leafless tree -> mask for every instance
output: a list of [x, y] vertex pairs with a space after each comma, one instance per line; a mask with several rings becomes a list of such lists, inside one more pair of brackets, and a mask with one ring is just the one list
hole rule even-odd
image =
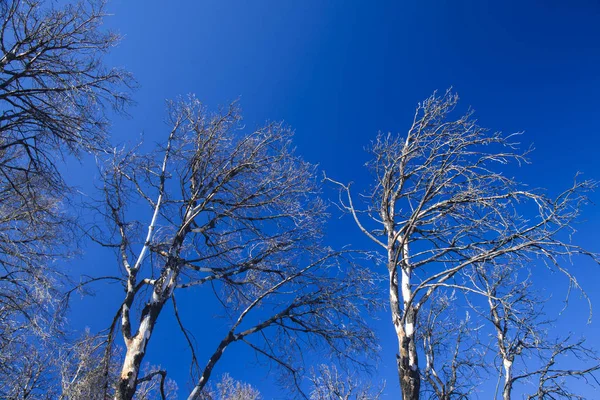
[[259, 391], [251, 385], [249, 384], [234, 380], [227, 372], [216, 385], [209, 385], [209, 387], [201, 393], [200, 398], [202, 400], [262, 400], [263, 398]]
[[[67, 153], [78, 154], [82, 151], [104, 150], [108, 124], [106, 114], [108, 107], [120, 111], [129, 100], [127, 90], [133, 80], [123, 70], [106, 68], [102, 62], [102, 56], [119, 41], [117, 34], [100, 30], [105, 13], [103, 0], [84, 1], [59, 7], [53, 3], [36, 0], [11, 0], [0, 3], [1, 24], [0, 31], [0, 187], [3, 198], [3, 220], [16, 221], [35, 227], [59, 223], [57, 202], [63, 199], [66, 187], [57, 169], [57, 162]], [[37, 242], [49, 242], [38, 229], [27, 237], [23, 229], [14, 229], [6, 234], [9, 245]], [[17, 252], [4, 248], [2, 253], [11, 255]], [[12, 235], [18, 235], [16, 240], [11, 239]]]
[[[442, 400], [465, 399], [473, 398], [487, 371], [486, 346], [480, 343], [479, 332], [482, 327], [472, 320], [469, 311], [456, 306], [460, 303], [454, 290], [439, 290], [436, 294], [432, 295], [431, 300], [421, 311], [419, 323], [421, 327], [417, 340], [421, 343], [426, 362], [422, 372], [423, 386], [421, 390], [424, 397]], [[460, 311], [465, 312], [461, 317]]]
[[[272, 123], [247, 133], [243, 132], [238, 111], [234, 105], [214, 115], [208, 114], [196, 99], [170, 103], [168, 124], [172, 127], [165, 146], [149, 155], [139, 155], [136, 150], [126, 152], [116, 151], [114, 159], [102, 170], [104, 199], [98, 210], [113, 226], [114, 238], [97, 241], [116, 248], [123, 273], [126, 291], [119, 316], [126, 349], [115, 399], [132, 399], [140, 381], [139, 370], [160, 314], [169, 302], [191, 352], [194, 387], [188, 398], [199, 398], [224, 352], [231, 344], [244, 343], [289, 375], [288, 382], [299, 387], [296, 351], [303, 352], [322, 343], [339, 356], [353, 357], [354, 352], [374, 348], [374, 336], [360, 318], [360, 303], [370, 299], [374, 277], [356, 265], [343, 272], [342, 265], [352, 262], [349, 251], [333, 251], [320, 243], [325, 219], [324, 203], [319, 199], [314, 167], [298, 158], [291, 149], [291, 131], [280, 123]], [[177, 308], [177, 294], [185, 289], [216, 294], [230, 321], [229, 328], [205, 365], [200, 365], [194, 343]], [[139, 204], [148, 204], [149, 215], [140, 217]], [[195, 319], [212, 316], [209, 310], [199, 310]]]
[[[532, 381], [535, 388], [532, 393], [527, 395], [527, 400], [546, 400], [558, 398], [580, 400], [587, 398], [579, 394], [583, 385], [595, 388], [596, 391], [600, 386], [598, 379], [598, 372], [600, 368], [600, 359], [597, 352], [585, 346], [585, 339], [574, 340], [570, 337], [557, 339], [554, 343], [548, 341], [543, 345], [537, 347], [536, 351], [540, 361], [539, 368], [530, 370], [513, 377], [513, 382], [520, 380]], [[575, 358], [575, 365], [561, 366], [561, 362], [568, 361], [568, 357]], [[576, 382], [575, 389], [571, 389], [568, 383]]]
[[441, 96], [434, 94], [419, 105], [406, 135], [380, 134], [374, 142], [371, 151], [373, 158], [369, 165], [375, 180], [372, 190], [362, 197], [367, 201], [357, 204], [348, 185], [334, 181], [340, 188], [340, 206], [351, 215], [362, 232], [384, 251], [386, 256], [389, 279], [389, 300], [392, 320], [398, 339], [398, 371], [403, 400], [419, 399], [421, 384], [417, 346], [415, 335], [418, 329], [417, 316], [423, 306], [439, 288], [458, 288], [468, 291], [474, 289], [460, 287], [455, 278], [465, 267], [502, 258], [525, 259], [538, 258], [554, 268], [562, 268], [560, 258], [576, 253], [588, 253], [564, 239], [562, 233], [568, 230], [585, 202], [585, 192], [596, 184], [589, 181], [577, 182], [553, 200], [539, 191], [531, 190], [502, 173], [501, 167], [508, 163], [520, 163], [526, 161], [524, 154], [517, 150], [516, 136], [490, 132], [478, 126], [471, 111], [456, 119], [451, 119], [459, 97], [449, 90]]
[[[124, 71], [103, 67], [102, 55], [117, 43], [118, 37], [100, 29], [104, 13], [104, 2], [95, 0], [62, 6], [50, 1], [22, 0], [0, 1], [0, 349], [0, 397], [9, 392], [41, 395], [33, 389], [50, 375], [43, 372], [49, 363], [54, 345], [46, 346], [49, 337], [59, 335], [60, 317], [57, 313], [57, 295], [64, 278], [56, 264], [59, 258], [66, 255], [72, 242], [70, 223], [63, 203], [68, 189], [56, 167], [64, 155], [103, 148], [107, 125], [106, 110], [111, 107], [120, 110], [127, 101], [129, 77]], [[23, 384], [25, 370], [40, 377]]]
[[[552, 339], [549, 330], [557, 321], [544, 319], [544, 300], [536, 293], [529, 270], [515, 266], [494, 263], [484, 267], [480, 265], [467, 270], [471, 286], [484, 293], [485, 302], [483, 307], [472, 307], [492, 325], [495, 338], [495, 353], [500, 361], [497, 392], [501, 389], [503, 400], [510, 400], [513, 396], [515, 385], [520, 384], [525, 393], [531, 385], [535, 386], [535, 393], [527, 397], [531, 399], [550, 399], [554, 398], [575, 399], [584, 398], [569, 389], [568, 382], [578, 379], [592, 383], [599, 384], [595, 375], [600, 368], [600, 357], [593, 351], [585, 346], [585, 339], [574, 340], [570, 337]], [[566, 360], [567, 355], [577, 360], [575, 364]]]
[[110, 385], [117, 375], [118, 371], [118, 366], [115, 360], [116, 353], [106, 354], [105, 349], [107, 338], [101, 335], [92, 335], [88, 332], [79, 340], [69, 344], [62, 349], [59, 359], [61, 377], [60, 400], [73, 400], [77, 399], [104, 400], [111, 395]]
[[162, 400], [177, 399], [177, 395], [178, 387], [174, 380], [167, 378], [167, 372], [159, 367], [151, 366], [147, 363], [142, 369], [142, 378], [138, 380], [138, 389], [136, 394], [136, 398], [142, 400], [151, 400], [159, 398]]
[[38, 0], [9, 0], [1, 3], [2, 24], [0, 30], [0, 102], [1, 106], [0, 127], [2, 134], [1, 152], [11, 154], [21, 154], [24, 159], [8, 159], [3, 162], [3, 169], [25, 170], [34, 173], [54, 171], [55, 151], [68, 150], [72, 152], [101, 148], [107, 132], [106, 106], [111, 106], [119, 110], [129, 101], [127, 92], [119, 90], [131, 82], [129, 75], [122, 70], [106, 68], [102, 62], [102, 56], [119, 41], [118, 35], [100, 30], [105, 13], [104, 0], [88, 0], [57, 7], [53, 2]]
[[[53, 397], [62, 400], [76, 400], [80, 399], [95, 400], [103, 400], [113, 397], [115, 393], [114, 384], [119, 376], [120, 366], [119, 362], [122, 355], [118, 348], [111, 348], [112, 352], [107, 352], [108, 337], [104, 335], [92, 335], [87, 331], [83, 337], [63, 346], [55, 362], [60, 367], [60, 388], [54, 392], [61, 394]], [[153, 367], [146, 363], [142, 368], [143, 378], [140, 379], [137, 398], [142, 400], [163, 399], [176, 399], [177, 387], [174, 381], [166, 377], [166, 372], [158, 367]]]
[[331, 366], [323, 364], [318, 366], [317, 370], [313, 372], [310, 378], [313, 387], [310, 398], [312, 400], [375, 400], [381, 397], [385, 385], [380, 385], [380, 387], [376, 387], [370, 383], [361, 381], [357, 378], [347, 373], [346, 374], [340, 373], [335, 365]]
[[[42, 343], [29, 343], [32, 337], [39, 339], [26, 330], [30, 326], [26, 326], [21, 332], [14, 332], [4, 340], [0, 348], [0, 357], [2, 362], [0, 372], [2, 376], [0, 383], [0, 398], [11, 400], [18, 400], [34, 398], [39, 399], [55, 399], [59, 392], [56, 387], [54, 379], [55, 375], [49, 373], [49, 365], [53, 365], [53, 358], [55, 354], [49, 344], [50, 340], [46, 340]], [[8, 323], [15, 323], [11, 318]]]
[[[36, 204], [29, 204], [17, 195], [7, 184], [1, 194], [0, 221], [0, 393], [11, 392], [27, 393], [31, 388], [30, 384], [21, 382], [27, 376], [20, 371], [39, 371], [41, 377], [48, 378], [43, 372], [48, 365], [47, 358], [51, 356], [54, 344], [49, 344], [61, 336], [61, 321], [63, 308], [59, 305], [59, 288], [63, 277], [56, 265], [59, 257], [65, 255], [61, 247], [70, 236], [70, 232], [67, 228], [68, 220], [60, 220], [62, 214], [58, 210], [58, 201], [49, 198], [43, 193], [45, 183], [41, 182], [33, 200]], [[28, 185], [35, 185], [36, 177], [28, 178]]]

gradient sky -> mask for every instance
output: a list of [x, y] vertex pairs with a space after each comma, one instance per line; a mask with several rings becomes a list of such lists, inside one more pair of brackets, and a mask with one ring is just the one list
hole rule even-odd
[[[363, 165], [368, 159], [365, 149], [378, 131], [404, 132], [409, 126], [416, 103], [432, 93], [452, 86], [461, 96], [461, 108], [473, 107], [482, 126], [508, 133], [524, 130], [523, 147], [533, 144], [532, 164], [509, 172], [534, 187], [546, 187], [551, 194], [569, 186], [575, 173], [581, 170], [586, 178], [600, 178], [600, 4], [596, 1], [340, 1], [316, 0], [291, 1], [133, 1], [112, 0], [106, 26], [123, 34], [123, 42], [107, 57], [107, 63], [131, 70], [140, 84], [129, 118], [115, 118], [112, 139], [114, 143], [133, 142], [143, 133], [146, 142], [164, 142], [168, 132], [164, 120], [165, 100], [193, 92], [211, 109], [239, 98], [245, 121], [250, 128], [268, 120], [284, 120], [295, 129], [298, 152], [338, 180], [365, 187], [370, 183]], [[120, 288], [100, 287], [96, 296], [72, 307], [74, 325], [98, 330], [107, 326], [122, 297]], [[241, 348], [227, 351], [215, 374], [226, 372], [259, 388], [268, 400], [278, 394], [265, 370], [252, 368], [246, 352]], [[150, 361], [162, 364], [177, 381], [185, 382], [188, 359], [181, 336], [175, 349], [163, 346], [170, 332], [160, 328], [150, 342]], [[382, 340], [381, 362], [374, 380], [387, 379], [386, 398], [394, 398], [398, 392], [395, 364], [396, 338], [386, 313], [375, 324]], [[561, 319], [564, 331], [583, 333], [600, 349], [600, 322], [586, 325], [587, 307], [576, 294]], [[89, 245], [85, 256], [73, 264], [91, 274], [116, 273], [114, 256]], [[578, 228], [575, 241], [599, 252], [600, 215], [598, 205], [586, 208], [586, 223]], [[347, 218], [341, 220], [335, 210], [329, 240], [333, 243], [367, 247], [367, 242]], [[600, 306], [599, 269], [587, 262], [580, 262], [574, 270], [594, 303]], [[93, 164], [72, 167], [72, 180], [88, 191], [90, 174], [95, 174]], [[563, 298], [566, 287], [558, 278], [548, 280], [545, 293]], [[213, 350], [216, 336], [195, 334]], [[163, 315], [158, 328], [168, 326], [171, 316]], [[600, 205], [600, 192], [591, 196]], [[183, 383], [179, 394], [188, 395]], [[102, 294], [117, 293], [112, 300]]]

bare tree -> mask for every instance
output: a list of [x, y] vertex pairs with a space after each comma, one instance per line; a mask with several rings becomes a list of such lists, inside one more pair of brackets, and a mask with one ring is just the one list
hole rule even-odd
[[259, 391], [251, 385], [249, 384], [234, 380], [227, 372], [216, 385], [209, 385], [208, 389], [203, 391], [199, 398], [202, 400], [262, 400], [263, 398]]
[[59, 257], [65, 257], [64, 246], [71, 236], [68, 227], [69, 219], [61, 220], [64, 214], [58, 211], [58, 201], [47, 196], [44, 192], [45, 183], [34, 176], [27, 179], [27, 183], [20, 179], [24, 186], [37, 187], [34, 199], [29, 198], [34, 204], [28, 203], [13, 190], [14, 181], [10, 184], [5, 181], [4, 191], [0, 190], [0, 283], [0, 397], [6, 398], [1, 393], [12, 392], [26, 393], [31, 389], [30, 384], [21, 382], [27, 376], [20, 371], [39, 371], [42, 377], [48, 378], [43, 372], [49, 364], [47, 359], [52, 357], [54, 342], [62, 336], [61, 323], [63, 307], [59, 304], [59, 291], [63, 277], [56, 265]]
[[[557, 322], [544, 318], [544, 300], [537, 295], [532, 280], [530, 271], [515, 266], [494, 263], [486, 266], [479, 265], [466, 271], [472, 287], [485, 293], [485, 305], [473, 308], [492, 325], [495, 338], [495, 353], [500, 361], [498, 383], [501, 388], [502, 400], [510, 400], [513, 396], [515, 385], [520, 384], [525, 393], [532, 384], [535, 388], [535, 393], [527, 398], [534, 399], [549, 399], [558, 397], [566, 399], [579, 399], [577, 392], [569, 389], [568, 382], [578, 379], [599, 384], [595, 375], [600, 368], [600, 358], [594, 351], [584, 346], [585, 340], [572, 340], [571, 337], [552, 339], [549, 330]], [[562, 359], [569, 355], [578, 359], [575, 364]]]
[[[481, 326], [477, 325], [477, 321], [473, 321], [468, 310], [463, 310], [456, 306], [459, 302], [455, 290], [439, 290], [436, 294], [432, 295], [430, 302], [421, 311], [419, 323], [421, 327], [417, 340], [421, 343], [426, 362], [421, 372], [423, 381], [422, 394], [428, 398], [443, 400], [462, 399], [473, 398], [487, 371], [486, 346], [480, 343], [479, 334]], [[464, 312], [464, 316], [459, 315], [460, 310]]]
[[[1, 2], [0, 49], [0, 164], [1, 168], [0, 187], [4, 196], [11, 199], [4, 215], [12, 221], [24, 221], [32, 226], [54, 223], [60, 218], [52, 218], [57, 212], [56, 203], [63, 198], [66, 187], [57, 169], [57, 163], [65, 153], [78, 154], [82, 151], [95, 151], [105, 149], [108, 124], [107, 112], [108, 107], [120, 111], [129, 100], [127, 90], [133, 80], [123, 70], [106, 68], [102, 62], [102, 56], [119, 41], [118, 35], [100, 30], [105, 13], [103, 0], [83, 1], [58, 8], [54, 3], [35, 0], [13, 0]], [[45, 238], [28, 238], [21, 242], [41, 241]]]
[[[0, 2], [0, 319], [0, 394], [19, 392], [20, 399], [27, 394], [41, 396], [41, 382], [50, 376], [45, 372], [55, 344], [47, 345], [50, 337], [59, 335], [60, 318], [57, 295], [65, 278], [57, 267], [58, 259], [68, 254], [72, 240], [70, 220], [64, 211], [65, 196], [68, 190], [57, 168], [63, 156], [102, 148], [105, 142], [107, 125], [106, 111], [110, 106], [120, 111], [127, 100], [129, 75], [119, 69], [107, 69], [102, 63], [102, 55], [117, 43], [119, 37], [100, 28], [104, 14], [104, 2], [93, 0], [59, 7], [56, 3], [32, 0], [10, 0]], [[40, 377], [23, 384], [25, 369]]]
[[138, 379], [138, 389], [136, 394], [136, 398], [142, 400], [151, 400], [159, 398], [162, 400], [177, 399], [177, 395], [178, 387], [174, 380], [167, 378], [167, 371], [155, 366], [151, 366], [147, 364], [142, 369], [143, 378]]
[[59, 359], [61, 377], [60, 400], [73, 400], [77, 399], [104, 400], [111, 395], [110, 385], [117, 375], [119, 367], [115, 361], [117, 355], [115, 352], [107, 354], [105, 348], [107, 341], [106, 336], [98, 335], [92, 335], [86, 331], [85, 335], [79, 340], [69, 344], [62, 349]]
[[[574, 340], [570, 337], [558, 339], [554, 342], [547, 341], [544, 345], [538, 346], [536, 350], [540, 361], [540, 368], [530, 370], [513, 377], [513, 381], [522, 380], [533, 380], [535, 389], [532, 394], [527, 395], [527, 400], [546, 400], [558, 398], [577, 400], [585, 399], [585, 397], [579, 394], [583, 385], [594, 387], [596, 391], [600, 386], [598, 379], [598, 371], [600, 371], [600, 357], [597, 352], [585, 346], [585, 339]], [[566, 367], [556, 363], [567, 361], [568, 357], [575, 358], [577, 364]], [[571, 389], [569, 383], [576, 382], [575, 389]]]
[[[157, 321], [165, 306], [170, 302], [184, 338], [190, 346], [194, 387], [188, 398], [199, 398], [224, 352], [231, 344], [244, 343], [288, 374], [291, 385], [299, 387], [298, 375], [301, 371], [293, 354], [323, 343], [337, 355], [351, 358], [354, 352], [374, 348], [374, 336], [361, 319], [359, 304], [370, 299], [373, 277], [358, 265], [343, 273], [341, 266], [351, 261], [349, 251], [333, 251], [320, 243], [325, 217], [324, 205], [318, 196], [314, 167], [293, 154], [290, 141], [291, 131], [282, 124], [272, 123], [248, 133], [242, 133], [239, 113], [234, 105], [214, 115], [209, 115], [195, 98], [170, 104], [168, 124], [172, 127], [165, 147], [145, 156], [131, 152], [116, 152], [113, 161], [102, 170], [104, 198], [100, 211], [113, 226], [114, 238], [103, 243], [116, 248], [127, 288], [119, 316], [126, 349], [115, 399], [131, 399], [138, 388], [140, 367]], [[177, 308], [177, 294], [185, 289], [206, 291], [217, 296], [231, 323], [206, 365], [199, 364], [193, 341]], [[150, 212], [146, 221], [134, 218], [140, 213], [130, 213], [132, 207], [139, 207], [142, 201], [148, 204]]]
[[47, 340], [42, 343], [27, 343], [32, 337], [37, 338], [24, 329], [30, 329], [29, 325], [21, 331], [9, 336], [8, 340], [4, 340], [0, 349], [2, 365], [0, 371], [2, 378], [0, 382], [0, 398], [11, 400], [18, 400], [34, 398], [39, 399], [55, 399], [59, 392], [54, 380], [56, 376], [50, 373], [49, 365], [52, 366], [54, 353]]
[[310, 378], [313, 387], [310, 398], [312, 400], [375, 400], [380, 398], [383, 392], [384, 386], [376, 387], [370, 383], [361, 381], [351, 374], [347, 374], [340, 373], [335, 365], [331, 366], [323, 364], [318, 366], [317, 370], [313, 372]]
[[[60, 390], [51, 398], [57, 398], [61, 400], [76, 400], [80, 399], [97, 400], [103, 400], [113, 397], [115, 393], [114, 385], [119, 375], [120, 366], [119, 362], [122, 355], [119, 348], [112, 348], [107, 352], [108, 337], [104, 335], [92, 335], [88, 331], [83, 337], [64, 346], [59, 353], [55, 362], [60, 370]], [[146, 363], [142, 368], [143, 377], [139, 379], [139, 386], [137, 394], [137, 398], [141, 400], [149, 400], [159, 398], [163, 400], [176, 398], [177, 386], [173, 380], [167, 378], [166, 371]]]
[[511, 162], [520, 163], [525, 161], [525, 154], [518, 152], [515, 136], [492, 133], [478, 126], [470, 111], [454, 120], [452, 114], [459, 97], [448, 90], [442, 97], [435, 94], [418, 105], [412, 123], [405, 136], [380, 133], [370, 150], [374, 158], [369, 164], [375, 180], [372, 190], [364, 196], [368, 200], [358, 205], [351, 195], [350, 186], [334, 181], [340, 188], [340, 206], [352, 215], [361, 231], [386, 254], [389, 279], [389, 300], [392, 320], [398, 339], [398, 371], [402, 395], [405, 400], [419, 399], [421, 384], [416, 338], [418, 312], [439, 288], [454, 287], [469, 291], [473, 289], [461, 287], [454, 279], [467, 266], [489, 262], [499, 258], [529, 259], [537, 257], [555, 268], [560, 268], [560, 257], [587, 252], [562, 239], [561, 233], [569, 228], [585, 200], [584, 193], [596, 184], [589, 181], [578, 182], [554, 199], [529, 189], [503, 174], [500, 167]]
[[122, 70], [106, 68], [102, 63], [102, 56], [119, 41], [118, 35], [100, 30], [105, 13], [103, 0], [82, 1], [59, 8], [52, 3], [39, 0], [10, 0], [1, 3], [2, 24], [0, 28], [0, 101], [2, 113], [0, 117], [0, 130], [2, 134], [1, 152], [15, 154], [20, 152], [27, 161], [7, 160], [2, 164], [4, 169], [24, 169], [37, 172], [53, 170], [54, 151], [68, 150], [72, 152], [101, 148], [106, 137], [108, 122], [105, 111], [108, 105], [120, 110], [128, 100], [128, 93], [119, 89], [131, 82], [130, 76]]

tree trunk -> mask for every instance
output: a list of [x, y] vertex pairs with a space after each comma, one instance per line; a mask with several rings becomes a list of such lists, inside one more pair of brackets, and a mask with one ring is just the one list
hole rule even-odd
[[[151, 298], [145, 305], [141, 313], [139, 327], [137, 333], [132, 337], [125, 333], [125, 342], [127, 349], [121, 373], [117, 383], [115, 400], [132, 400], [137, 388], [137, 382], [141, 366], [147, 346], [162, 308], [173, 293], [179, 272], [178, 258], [185, 236], [190, 230], [189, 224], [177, 234], [169, 251], [169, 256], [159, 277], [154, 283]], [[129, 325], [128, 316], [124, 317]]]
[[390, 303], [393, 323], [397, 334], [399, 349], [399, 353], [397, 356], [397, 365], [402, 396], [402, 400], [418, 400], [420, 392], [420, 375], [418, 365], [418, 358], [416, 344], [414, 339], [416, 316], [417, 312], [413, 306], [408, 304], [408, 300], [411, 296], [410, 283], [410, 271], [406, 272], [402, 269], [402, 292], [404, 308], [404, 315], [401, 314], [398, 285], [397, 272], [395, 265], [389, 265], [390, 279]]
[[[400, 348], [400, 353], [397, 359], [397, 364], [402, 395], [402, 400], [418, 400], [420, 392], [420, 375], [418, 365], [418, 358], [416, 346], [414, 339], [414, 332], [408, 332], [398, 337]], [[414, 318], [414, 312], [411, 311], [412, 317], [410, 315], [406, 317]], [[406, 325], [415, 323], [413, 322], [409, 322]]]
[[503, 400], [511, 400], [511, 396], [513, 380], [512, 375], [512, 366], [513, 362], [509, 359], [504, 359], [503, 364], [505, 371], [505, 380], [503, 390]]
[[131, 339], [126, 339], [126, 345], [127, 349], [120, 377], [118, 381], [115, 396], [115, 400], [132, 400], [137, 388], [137, 382], [142, 361], [146, 351], [147, 345], [161, 310], [165, 303], [166, 299], [161, 296], [154, 296], [153, 292], [153, 299], [142, 309], [141, 322], [138, 331]]

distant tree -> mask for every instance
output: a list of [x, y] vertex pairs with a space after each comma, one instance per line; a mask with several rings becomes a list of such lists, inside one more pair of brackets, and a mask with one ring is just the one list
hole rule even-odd
[[310, 378], [312, 386], [310, 400], [375, 400], [381, 398], [382, 393], [385, 385], [376, 386], [368, 382], [364, 382], [349, 374], [340, 373], [335, 365], [331, 366], [323, 364], [313, 371]]
[[360, 204], [353, 198], [349, 185], [334, 181], [339, 186], [341, 207], [351, 215], [362, 232], [382, 249], [386, 257], [389, 280], [389, 301], [392, 320], [398, 340], [397, 366], [403, 400], [419, 399], [421, 391], [421, 374], [417, 338], [420, 334], [418, 314], [437, 291], [444, 288], [455, 288], [469, 292], [474, 289], [462, 285], [459, 278], [466, 267], [477, 265], [487, 268], [494, 261], [517, 265], [535, 259], [561, 271], [565, 271], [560, 263], [575, 254], [593, 255], [569, 242], [567, 234], [585, 202], [585, 192], [594, 187], [596, 182], [586, 181], [578, 182], [553, 199], [506, 176], [500, 168], [505, 164], [526, 162], [525, 154], [518, 151], [513, 135], [506, 136], [481, 128], [472, 117], [472, 110], [454, 120], [451, 116], [458, 101], [458, 95], [448, 91], [439, 97], [436, 93], [418, 105], [411, 125], [405, 135], [379, 134], [370, 151], [373, 157], [369, 165], [374, 177], [373, 189], [360, 197]]
[[[300, 159], [291, 149], [291, 131], [280, 123], [273, 123], [249, 132], [244, 131], [235, 105], [216, 114], [208, 114], [196, 99], [170, 103], [168, 122], [171, 130], [165, 146], [147, 155], [139, 154], [137, 150], [116, 152], [113, 159], [102, 169], [104, 199], [96, 209], [112, 224], [113, 237], [97, 240], [117, 250], [126, 290], [119, 316], [126, 351], [117, 385], [116, 399], [131, 399], [136, 394], [140, 380], [140, 368], [163, 308], [170, 303], [182, 334], [190, 347], [194, 388], [188, 398], [199, 399], [211, 377], [213, 369], [231, 345], [244, 343], [265, 359], [276, 364], [287, 374], [290, 385], [300, 387], [296, 352], [306, 352], [310, 347], [325, 344], [336, 356], [344, 357], [374, 348], [374, 335], [361, 319], [360, 303], [370, 301], [374, 277], [356, 264], [343, 273], [341, 266], [352, 262], [349, 251], [333, 251], [321, 243], [322, 231], [326, 217], [324, 203], [319, 199], [314, 167]], [[205, 365], [200, 365], [195, 345], [178, 309], [178, 294], [184, 290], [216, 296], [229, 320], [229, 327]], [[199, 303], [195, 320], [212, 318], [213, 310], [204, 309]], [[140, 210], [140, 204], [147, 204], [148, 217]]]
[[249, 384], [234, 380], [229, 374], [224, 374], [219, 382], [215, 385], [209, 385], [201, 394], [199, 398], [202, 400], [263, 400], [262, 396], [258, 390]]
[[56, 343], [49, 343], [60, 335], [58, 291], [65, 278], [57, 267], [58, 258], [68, 253], [72, 242], [69, 218], [63, 205], [68, 189], [57, 167], [64, 156], [104, 148], [108, 123], [106, 113], [110, 107], [120, 111], [128, 100], [129, 75], [121, 70], [105, 68], [101, 56], [117, 43], [118, 36], [100, 29], [104, 14], [104, 2], [94, 0], [61, 6], [52, 1], [20, 0], [0, 1], [0, 350], [0, 398], [38, 397], [49, 390], [50, 375], [46, 371]]

